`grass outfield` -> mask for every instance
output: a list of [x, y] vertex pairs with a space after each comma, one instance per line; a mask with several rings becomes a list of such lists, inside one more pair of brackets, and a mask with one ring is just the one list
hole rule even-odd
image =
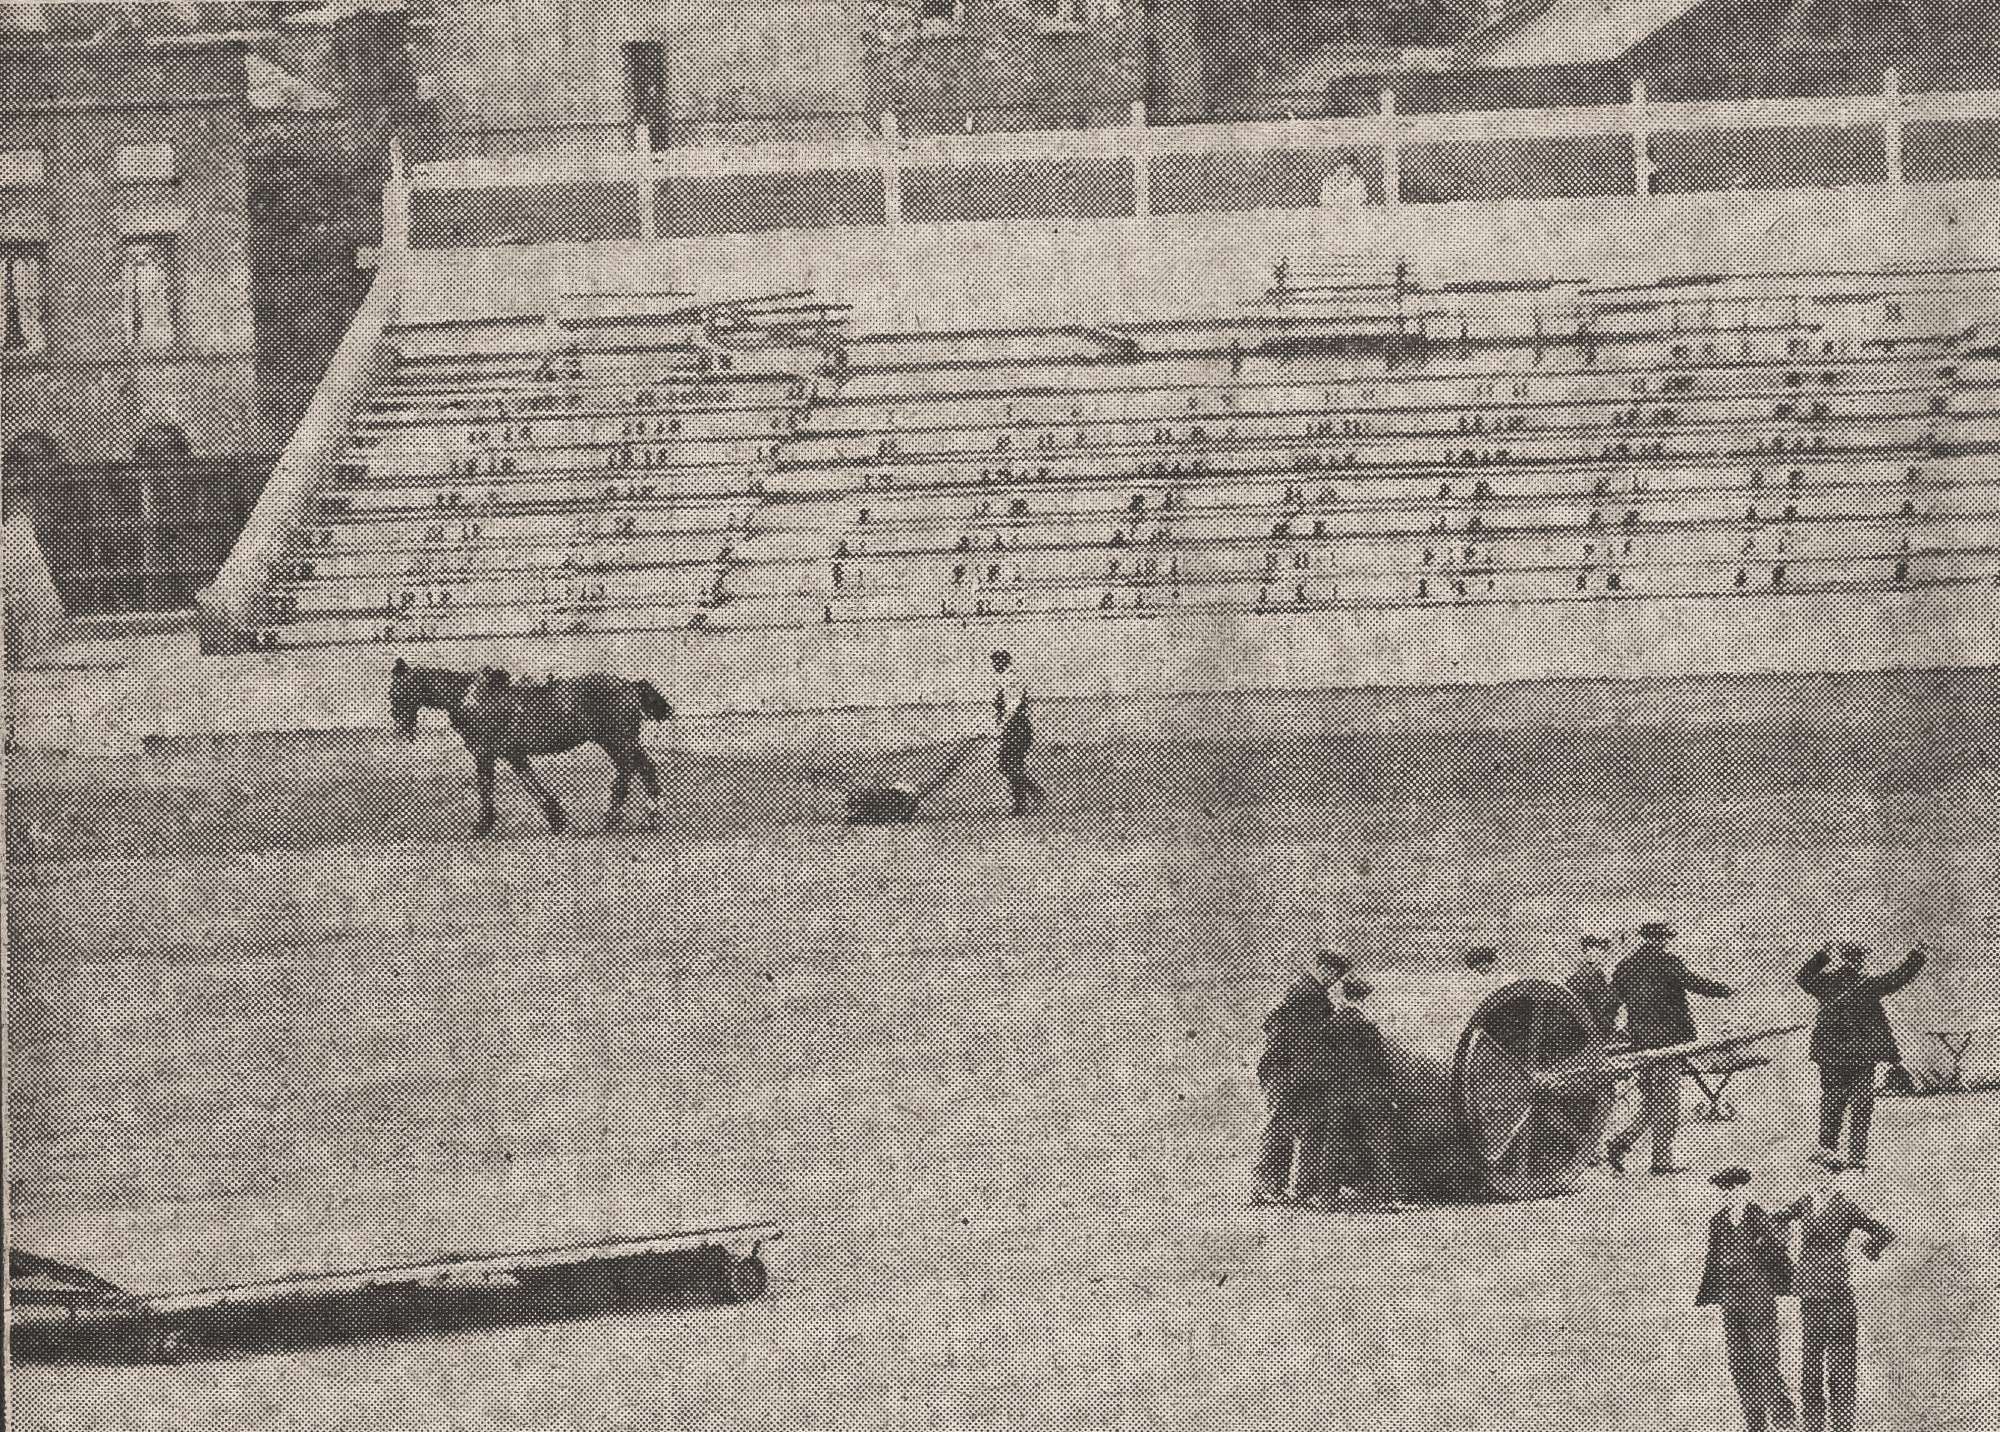
[[[1649, 729], [1184, 741], [1127, 736], [1042, 748], [1050, 810], [1023, 823], [998, 817], [999, 780], [981, 760], [917, 827], [850, 831], [833, 820], [844, 785], [885, 765], [859, 756], [676, 757], [671, 828], [658, 835], [547, 837], [517, 792], [504, 798], [510, 835], [473, 843], [464, 757], [440, 740], [129, 767], [16, 767], [10, 783], [13, 1181], [19, 1244], [152, 1288], [653, 1230], [747, 1210], [784, 1224], [767, 1299], [150, 1368], [24, 1366], [12, 1381], [19, 1427], [1072, 1427], [1727, 1428], [1737, 1424], [1714, 1315], [1692, 1309], [1706, 1182], [1597, 1177], [1570, 1198], [1370, 1216], [1249, 1209], [1258, 1021], [1321, 936], [1418, 979], [1466, 942], [1498, 943], [1525, 967], [1655, 910], [1677, 919], [1690, 963], [1752, 992], [1700, 1017], [1749, 1025], [1802, 1014], [1788, 978], [1805, 948], [1855, 934], [1888, 950], [1917, 935], [1951, 952], [1897, 1004], [1908, 1025], [2000, 1024], [1992, 983], [2000, 762], [1982, 720], [1927, 734], [1716, 725], [1687, 740]], [[1904, 1235], [1880, 1265], [1863, 1265], [1864, 1418], [1878, 1428], [1991, 1428], [2000, 1329], [2000, 1211], [1991, 1189], [1997, 1101], [1991, 1096], [1886, 1102], [1866, 1198]], [[1791, 1191], [1813, 1082], [1796, 1038], [1740, 1085], [1741, 1122], [1687, 1132], [1689, 1163], [1749, 1162], [1766, 1192]], [[545, 762], [578, 814], [597, 814], [609, 776], [601, 757]]]

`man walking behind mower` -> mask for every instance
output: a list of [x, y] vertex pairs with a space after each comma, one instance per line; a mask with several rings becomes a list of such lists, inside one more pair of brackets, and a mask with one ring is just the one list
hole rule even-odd
[[[1690, 992], [1723, 999], [1736, 993], [1730, 986], [1694, 975], [1666, 945], [1675, 932], [1665, 923], [1651, 922], [1638, 927], [1638, 947], [1615, 967], [1611, 977], [1611, 1018], [1622, 1008], [1626, 1014], [1626, 1031], [1635, 1052], [1695, 1042], [1698, 1037], [1687, 997]], [[1605, 1157], [1615, 1171], [1623, 1173], [1625, 1159], [1643, 1134], [1650, 1130], [1653, 1142], [1651, 1172], [1664, 1175], [1686, 1171], [1674, 1163], [1674, 1142], [1679, 1129], [1682, 1065], [1670, 1060], [1639, 1071], [1640, 1106], [1633, 1124], [1608, 1142]]]
[[995, 699], [995, 714], [999, 735], [997, 764], [1008, 785], [1015, 815], [1021, 815], [1040, 805], [1045, 798], [1045, 791], [1026, 770], [1027, 755], [1034, 738], [1030, 714], [1030, 697], [1024, 682], [1014, 672], [1013, 659], [1008, 651], [995, 651], [991, 658], [992, 667], [999, 684]]
[[1873, 977], [1862, 974], [1868, 952], [1859, 946], [1844, 944], [1820, 949], [1798, 973], [1798, 984], [1821, 1005], [1810, 1036], [1809, 1055], [1821, 1068], [1822, 1097], [1818, 1161], [1836, 1167], [1840, 1162], [1838, 1147], [1843, 1121], [1848, 1125], [1848, 1167], [1865, 1167], [1878, 1065], [1900, 1063], [1900, 1053], [1881, 1000], [1903, 988], [1922, 969], [1926, 956], [1920, 947], [1894, 968]]

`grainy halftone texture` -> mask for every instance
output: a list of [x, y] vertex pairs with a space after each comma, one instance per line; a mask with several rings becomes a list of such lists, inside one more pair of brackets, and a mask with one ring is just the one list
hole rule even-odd
[[[1796, 973], [1822, 943], [1858, 941], [1878, 971], [1920, 941], [1936, 954], [1887, 1007], [1916, 1094], [1880, 1097], [1869, 1164], [1842, 1185], [1896, 1240], [1855, 1269], [1859, 1426], [1956, 1432], [1993, 1427], [2000, 1274], [1991, 1170], [2000, 1038], [1992, 653], [1966, 645], [1953, 672], [1824, 677], [1797, 672], [1414, 691], [1124, 693], [1096, 699], [1040, 684], [1028, 770], [1049, 798], [1018, 818], [991, 750], [929, 787], [985, 714], [992, 681], [976, 664], [949, 677], [965, 704], [784, 741], [741, 712], [646, 725], [666, 790], [661, 830], [594, 833], [614, 775], [598, 750], [536, 759], [573, 825], [555, 834], [502, 766], [498, 833], [475, 840], [471, 760], [435, 709], [408, 745], [387, 739], [389, 657], [430, 647], [475, 665], [494, 645], [572, 665], [574, 635], [679, 640], [749, 620], [752, 535], [726, 502], [710, 527], [636, 526], [681, 506], [697, 436], [638, 395], [728, 346], [596, 336], [572, 376], [607, 406], [457, 415], [422, 472], [343, 472], [273, 583], [293, 604], [262, 651], [196, 655], [191, 639], [104, 639], [10, 678], [9, 709], [41, 732], [161, 705], [213, 712], [216, 728], [113, 752], [26, 742], [8, 760], [9, 1162], [14, 1246], [158, 1293], [771, 1219], [770, 1289], [730, 1302], [702, 1269], [341, 1301], [194, 1329], [172, 1362], [128, 1367], [61, 1327], [9, 1381], [21, 1428], [669, 1428], [1712, 1429], [1740, 1421], [1719, 1310], [1696, 1308], [1720, 1168], [1742, 1165], [1763, 1208], [1787, 1205], [1810, 1183], [1821, 1087], [1802, 1034], [1774, 1037], [1684, 1105], [1677, 1175], [1590, 1165], [1597, 1132], [1638, 1112], [1566, 998], [1490, 1019], [1463, 952], [1496, 948], [1500, 982], [1570, 977], [1587, 934], [1625, 954], [1640, 923], [1669, 920], [1688, 968], [1735, 991], [1695, 1000], [1703, 1032], [1779, 1030], [1815, 1017]], [[1815, 417], [1859, 353], [1796, 352], [1789, 390], [1742, 401], [1667, 389], [1592, 410], [1591, 480], [1545, 493], [1508, 390], [1449, 407], [1421, 472], [1378, 501], [1349, 451], [1392, 439], [1340, 405], [1236, 411], [1295, 360], [1218, 327], [1113, 416], [927, 413], [924, 391], [876, 393], [878, 426], [810, 414], [804, 438], [752, 404], [761, 487], [726, 496], [780, 516], [786, 444], [817, 477], [872, 465], [882, 486], [839, 490], [838, 521], [806, 525], [788, 632], [987, 617], [1038, 684], [1085, 622], [1188, 604], [1160, 645], [1172, 660], [1232, 673], [1236, 640], [1274, 607], [1360, 622], [1412, 608], [1474, 646], [1476, 605], [1627, 607], [1650, 587], [1723, 603], [1881, 597], [1884, 641], [1992, 579], [1990, 385], [1927, 374]], [[1422, 1187], [1408, 1208], [1251, 1202], [1267, 1117], [1264, 1020], [1324, 948], [1352, 960], [1395, 1054], [1388, 1083]], [[556, 245], [888, 223], [882, 170], [830, 168], [744, 185], [675, 174], [650, 189], [596, 178], [416, 196], [419, 247]], [[1137, 164], [1088, 151], [1049, 162], [913, 163], [897, 172], [904, 222], [1137, 223]], [[1629, 135], [1412, 144], [1399, 158], [1409, 205], [1631, 196]], [[1330, 180], [1372, 211], [1387, 197], [1379, 147], [1323, 145], [1163, 154], [1149, 172], [1154, 213], [1318, 208]], [[1880, 183], [1886, 135], [1866, 125], [1661, 136], [1654, 154], [1662, 194]], [[1026, 375], [1108, 368], [1131, 333], [989, 334]], [[329, 699], [340, 731], [252, 730], [228, 701], [331, 652], [337, 677], [268, 694], [275, 713]], [[1990, 133], [1940, 124], [1904, 152], [1927, 176], [1992, 178]], [[962, 383], [993, 350], [854, 364], [825, 381]], [[925, 792], [914, 823], [850, 827], [852, 793], [897, 784]], [[1744, 437], [1703, 485], [1646, 482], [1719, 429]], [[1708, 375], [1741, 357], [1696, 302], [1672, 315]], [[686, 684], [741, 691], [792, 673], [733, 669], [702, 646]], [[1800, 1305], [1780, 1301], [1779, 1369], [1799, 1399]], [[1783, 625], [1803, 653], [1851, 648], [1806, 608]], [[1963, 445], [1924, 434], [1941, 383]], [[1301, 255], [1279, 288], [1347, 280]], [[1467, 362], [1457, 308], [1427, 338]], [[1547, 1189], [1519, 1188], [1529, 1154], [1550, 1159]], [[509, 293], [449, 294], [490, 318]], [[1049, 497], [1096, 501], [1065, 526]], [[627, 543], [607, 572], [575, 563]]]
[[[1717, 1316], [1692, 1307], [1715, 1167], [1746, 1164], [1767, 1203], [1797, 1196], [1817, 1089], [1797, 1037], [1731, 1086], [1734, 1122], [1688, 1124], [1680, 1178], [1585, 1170], [1573, 1195], [1381, 1213], [1248, 1207], [1261, 1122], [1259, 1022], [1321, 943], [1351, 951], [1388, 1001], [1424, 1002], [1466, 944], [1498, 944], [1510, 969], [1559, 970], [1579, 932], [1625, 930], [1642, 911], [1675, 917], [1690, 965], [1745, 992], [1700, 1014], [1704, 1028], [1793, 1022], [1808, 1012], [1789, 979], [1806, 950], [1835, 935], [1896, 950], [1918, 935], [1948, 953], [1891, 1005], [1913, 1070], [1941, 1065], [1929, 1028], [1990, 1026], [1993, 751], [1980, 735], [1985, 683], [1958, 677], [1841, 716], [1760, 726], [1379, 736], [1325, 732], [1304, 701], [1272, 733], [1210, 716], [1202, 739], [1069, 739], [1052, 712], [1033, 766], [1054, 796], [1045, 812], [1015, 823], [990, 765], [972, 764], [913, 828], [841, 827], [839, 792], [881, 772], [865, 752], [796, 766], [662, 753], [672, 816], [659, 836], [547, 837], [515, 797], [501, 839], [470, 845], [464, 759], [446, 739], [401, 751], [297, 749], [141, 771], [16, 774], [17, 819], [103, 859], [13, 859], [14, 1207], [26, 1246], [156, 1287], [645, 1233], [744, 1208], [783, 1224], [771, 1294], [741, 1308], [664, 1306], [265, 1352], [255, 1338], [183, 1367], [22, 1366], [14, 1406], [22, 1426], [433, 1423], [478, 1407], [480, 1425], [1266, 1426], [1299, 1416], [1359, 1427], [1718, 1426], [1733, 1414]], [[1875, 1426], [1977, 1427], [1994, 1323], [1986, 1147], [1991, 1093], [1883, 1100], [1861, 1201], [1900, 1236], [1880, 1264], [1860, 1263], [1861, 1408]], [[544, 763], [572, 807], [603, 798], [602, 760]], [[1991, 1078], [1989, 1035], [1969, 1072]]]

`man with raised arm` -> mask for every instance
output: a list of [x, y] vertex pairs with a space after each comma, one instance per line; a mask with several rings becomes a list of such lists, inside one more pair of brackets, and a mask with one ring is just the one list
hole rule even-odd
[[1849, 1167], [1865, 1167], [1879, 1064], [1899, 1064], [1901, 1055], [1881, 1001], [1910, 983], [1927, 959], [1921, 946], [1893, 968], [1874, 976], [1863, 975], [1868, 951], [1857, 945], [1844, 944], [1822, 948], [1807, 961], [1798, 974], [1798, 984], [1821, 1005], [1810, 1036], [1809, 1055], [1820, 1067], [1822, 1092], [1818, 1161], [1831, 1165], [1840, 1162], [1838, 1148], [1843, 1122], [1847, 1125]]

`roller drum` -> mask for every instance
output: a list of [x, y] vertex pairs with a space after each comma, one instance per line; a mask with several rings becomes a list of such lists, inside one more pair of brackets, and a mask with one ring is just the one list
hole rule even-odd
[[1382, 1020], [1395, 1095], [1405, 1118], [1415, 1168], [1425, 1176], [1433, 1196], [1527, 1198], [1572, 1190], [1603, 1135], [1617, 1083], [1605, 1066], [1606, 1043], [1581, 1000], [1562, 985], [1543, 979], [1506, 980], [1440, 975], [1393, 992]]

